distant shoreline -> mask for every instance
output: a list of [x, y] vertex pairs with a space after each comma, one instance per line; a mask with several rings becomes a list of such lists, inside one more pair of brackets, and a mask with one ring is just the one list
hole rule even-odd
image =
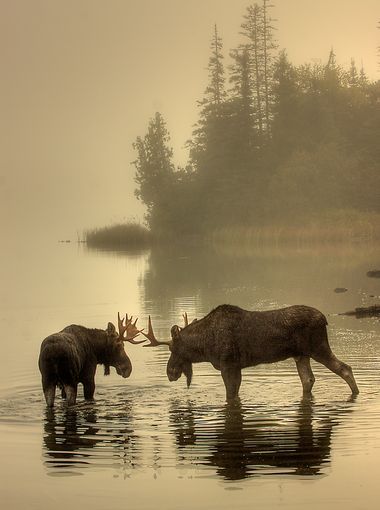
[[[180, 236], [180, 242], [195, 244], [205, 243], [253, 245], [302, 244], [324, 243], [333, 244], [348, 244], [375, 243], [380, 241], [380, 215], [374, 214], [357, 214], [354, 218], [349, 215], [345, 218], [335, 216], [328, 219], [310, 220], [304, 224], [296, 225], [228, 226], [195, 236]], [[84, 241], [89, 248], [100, 249], [141, 249], [148, 248], [154, 245], [179, 242], [178, 236], [174, 236], [154, 233], [140, 223], [128, 222], [91, 229], [84, 232]]]

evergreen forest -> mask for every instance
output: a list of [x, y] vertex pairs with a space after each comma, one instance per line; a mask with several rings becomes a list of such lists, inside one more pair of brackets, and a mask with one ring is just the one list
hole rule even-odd
[[296, 229], [318, 224], [331, 225], [361, 221], [373, 224], [380, 218], [380, 81], [371, 81], [363, 68], [352, 61], [347, 69], [340, 65], [333, 49], [324, 61], [293, 65], [284, 49], [279, 48], [276, 39], [276, 28], [272, 13], [273, 6], [266, 0], [246, 8], [241, 25], [241, 44], [228, 52], [228, 65], [221, 35], [215, 25], [212, 33], [208, 66], [208, 85], [198, 104], [199, 117], [188, 142], [189, 158], [185, 168], [174, 165], [169, 132], [164, 118], [158, 111], [149, 122], [146, 134], [137, 138], [133, 145], [136, 154], [135, 167], [136, 195], [146, 206], [146, 224], [157, 235], [180, 236], [205, 235], [222, 229], [291, 227]]

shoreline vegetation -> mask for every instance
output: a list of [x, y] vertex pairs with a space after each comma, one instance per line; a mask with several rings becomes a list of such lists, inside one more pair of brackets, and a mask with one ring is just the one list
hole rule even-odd
[[133, 222], [129, 222], [125, 223], [119, 223], [99, 228], [91, 229], [84, 232], [84, 241], [89, 248], [108, 250], [137, 249], [143, 249], [151, 246], [153, 237], [150, 231], [145, 227], [139, 223]]
[[380, 214], [374, 213], [366, 213], [335, 211], [324, 217], [311, 219], [302, 224], [278, 224], [259, 226], [225, 227], [215, 230], [211, 236], [212, 241], [218, 243], [252, 245], [258, 246], [263, 245], [279, 245], [346, 244], [375, 243], [380, 241]]
[[[375, 244], [380, 242], [380, 214], [340, 211], [327, 217], [310, 220], [302, 224], [290, 226], [286, 224], [254, 226], [227, 226], [216, 229], [209, 233], [189, 236], [183, 236], [179, 239], [181, 243], [188, 243], [237, 245], [251, 247], [285, 245], [340, 244]], [[169, 242], [178, 242], [178, 238], [163, 233], [156, 235], [141, 223], [128, 222], [111, 225], [84, 231], [84, 240], [89, 248], [108, 250], [146, 249], [156, 245], [164, 245]]]
[[189, 151], [187, 163], [181, 167], [175, 164], [169, 129], [161, 112], [156, 112], [149, 122], [145, 135], [137, 137], [133, 146], [136, 155], [135, 166], [136, 196], [146, 208], [145, 222], [158, 239], [167, 236], [172, 239], [212, 239], [224, 242], [272, 243], [335, 242], [356, 242], [379, 240], [380, 138], [380, 80], [372, 81], [353, 59], [349, 67], [340, 65], [333, 48], [323, 59], [299, 65], [292, 63], [285, 49], [279, 48], [275, 38], [275, 20], [271, 14], [274, 7], [266, 0], [261, 0], [248, 7], [242, 19], [240, 45], [225, 52], [221, 35], [215, 25], [210, 42], [207, 88], [198, 103], [198, 120], [186, 145]]
[[275, 38], [275, 20], [271, 14], [274, 7], [266, 0], [261, 0], [247, 7], [242, 19], [240, 45], [225, 52], [221, 35], [215, 25], [210, 42], [207, 88], [198, 104], [199, 114], [190, 138], [185, 144], [188, 149], [188, 162], [183, 166], [176, 166], [166, 121], [158, 111], [149, 122], [146, 134], [138, 137], [132, 145], [135, 151], [135, 195], [146, 208], [145, 223], [147, 227], [131, 222], [88, 231], [84, 235], [88, 246], [103, 249], [138, 249], [156, 245], [212, 243], [219, 246], [244, 247], [280, 246], [301, 247], [320, 244], [325, 247], [343, 243], [347, 246], [374, 244], [380, 240], [380, 108], [380, 80], [371, 81], [362, 67], [358, 68], [353, 59], [348, 67], [341, 66], [333, 49], [325, 59], [298, 65], [292, 63], [285, 49], [279, 48]]

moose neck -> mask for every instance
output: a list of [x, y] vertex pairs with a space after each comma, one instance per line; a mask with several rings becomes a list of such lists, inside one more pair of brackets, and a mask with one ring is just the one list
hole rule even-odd
[[186, 351], [187, 355], [191, 360], [194, 363], [209, 361], [206, 350], [205, 341], [202, 337], [190, 335], [184, 336], [184, 342], [186, 346]]
[[92, 351], [96, 358], [98, 364], [103, 364], [107, 363], [108, 339], [107, 333], [103, 330], [99, 329], [93, 329], [89, 330], [88, 339]]

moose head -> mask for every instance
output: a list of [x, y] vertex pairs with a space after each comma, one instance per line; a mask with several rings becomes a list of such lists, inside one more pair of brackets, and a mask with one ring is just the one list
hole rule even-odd
[[183, 328], [177, 325], [172, 326], [171, 331], [171, 340], [167, 341], [161, 341], [157, 340], [154, 334], [152, 326], [151, 318], [149, 315], [148, 324], [148, 333], [140, 332], [151, 342], [142, 347], [153, 347], [161, 345], [168, 345], [171, 354], [167, 364], [167, 376], [170, 381], [177, 381], [183, 373], [186, 378], [188, 387], [191, 385], [193, 371], [192, 368], [193, 356], [188, 344], [184, 339], [183, 332], [189, 324], [186, 312], [183, 316], [185, 324]]
[[130, 359], [124, 349], [124, 342], [129, 342], [133, 344], [140, 344], [146, 340], [137, 341], [133, 339], [142, 332], [136, 328], [137, 319], [133, 322], [133, 317], [128, 318], [128, 314], [126, 314], [125, 320], [120, 318], [120, 314], [118, 312], [118, 333], [113, 323], [109, 322], [106, 331], [108, 341], [108, 345], [106, 351], [107, 360], [104, 364], [105, 369], [104, 374], [109, 376], [110, 370], [110, 366], [114, 367], [119, 375], [125, 378], [129, 377], [132, 371], [132, 365]]

